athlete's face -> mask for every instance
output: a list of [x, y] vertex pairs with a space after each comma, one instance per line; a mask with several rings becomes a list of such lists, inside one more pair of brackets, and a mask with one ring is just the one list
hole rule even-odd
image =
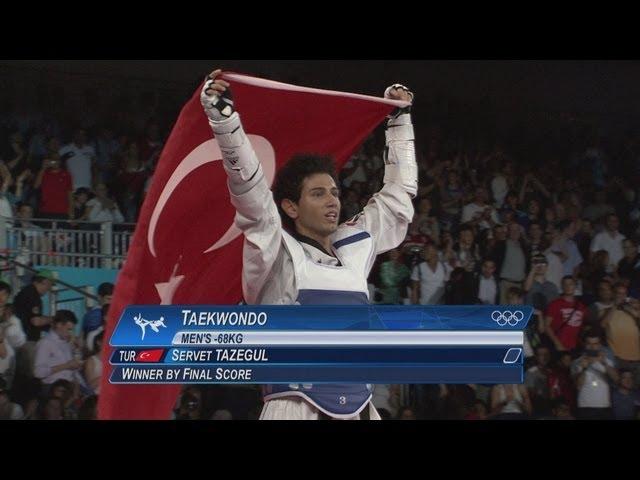
[[300, 199], [298, 203], [292, 205], [293, 218], [296, 224], [297, 229], [301, 234], [311, 233], [315, 236], [329, 236], [337, 230], [341, 205], [339, 197], [339, 191], [332, 177], [327, 174], [315, 174], [306, 178], [303, 183]]

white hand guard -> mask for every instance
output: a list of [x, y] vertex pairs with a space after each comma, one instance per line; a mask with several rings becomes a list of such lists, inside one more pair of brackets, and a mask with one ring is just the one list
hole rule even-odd
[[[417, 197], [418, 185], [418, 170], [415, 152], [415, 137], [410, 114], [411, 105], [402, 109], [397, 109], [392, 114], [388, 122], [386, 132], [385, 169], [384, 184], [393, 183], [399, 185], [413, 198]], [[410, 94], [412, 101], [414, 96], [407, 88], [396, 83], [385, 91], [385, 97], [390, 98], [389, 94], [392, 89], [402, 89]]]
[[[408, 88], [403, 85], [399, 84], [394, 84], [385, 89], [384, 97], [388, 99], [392, 98], [390, 94], [392, 90], [402, 90], [406, 92], [411, 98], [412, 103], [415, 95], [411, 92]], [[411, 112], [411, 105], [403, 108], [396, 108], [387, 118], [397, 118], [401, 115], [406, 114]]]
[[[210, 122], [220, 122], [231, 117], [234, 112], [233, 101], [230, 89], [228, 89], [222, 94], [212, 89], [210, 89], [215, 80], [213, 80], [207, 77], [200, 96], [201, 103]], [[205, 92], [209, 91], [213, 93], [209, 95]]]

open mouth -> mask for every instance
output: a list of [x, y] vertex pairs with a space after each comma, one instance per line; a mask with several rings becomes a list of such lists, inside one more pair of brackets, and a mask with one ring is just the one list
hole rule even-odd
[[331, 221], [336, 222], [338, 218], [338, 216], [337, 212], [330, 212], [326, 214], [325, 217], [326, 218]]

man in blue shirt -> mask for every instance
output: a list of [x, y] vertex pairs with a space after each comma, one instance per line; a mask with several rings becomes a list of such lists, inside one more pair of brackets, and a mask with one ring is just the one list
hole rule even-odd
[[83, 318], [82, 327], [83, 333], [85, 337], [92, 331], [102, 326], [104, 321], [103, 316], [103, 306], [111, 303], [114, 287], [113, 283], [102, 283], [98, 289], [99, 305], [94, 307], [88, 312], [87, 312]]

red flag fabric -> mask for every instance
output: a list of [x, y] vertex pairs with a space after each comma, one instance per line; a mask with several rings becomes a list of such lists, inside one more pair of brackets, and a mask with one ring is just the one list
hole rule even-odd
[[[140, 215], [126, 261], [118, 277], [106, 324], [106, 338], [110, 338], [118, 318], [127, 305], [178, 304], [237, 304], [241, 299], [242, 235], [233, 224], [235, 211], [230, 202], [220, 152], [200, 103], [199, 88], [182, 110], [162, 152]], [[233, 73], [224, 73], [223, 78], [230, 82], [236, 108], [240, 115], [246, 132], [262, 164], [268, 181], [272, 182], [276, 171], [295, 153], [332, 154], [339, 169], [393, 109], [406, 103], [368, 96], [300, 87]], [[108, 360], [113, 350], [106, 344], [103, 353], [103, 374], [98, 406], [98, 418], [103, 419], [169, 419], [180, 389], [179, 385], [111, 385], [108, 381], [111, 370]]]

